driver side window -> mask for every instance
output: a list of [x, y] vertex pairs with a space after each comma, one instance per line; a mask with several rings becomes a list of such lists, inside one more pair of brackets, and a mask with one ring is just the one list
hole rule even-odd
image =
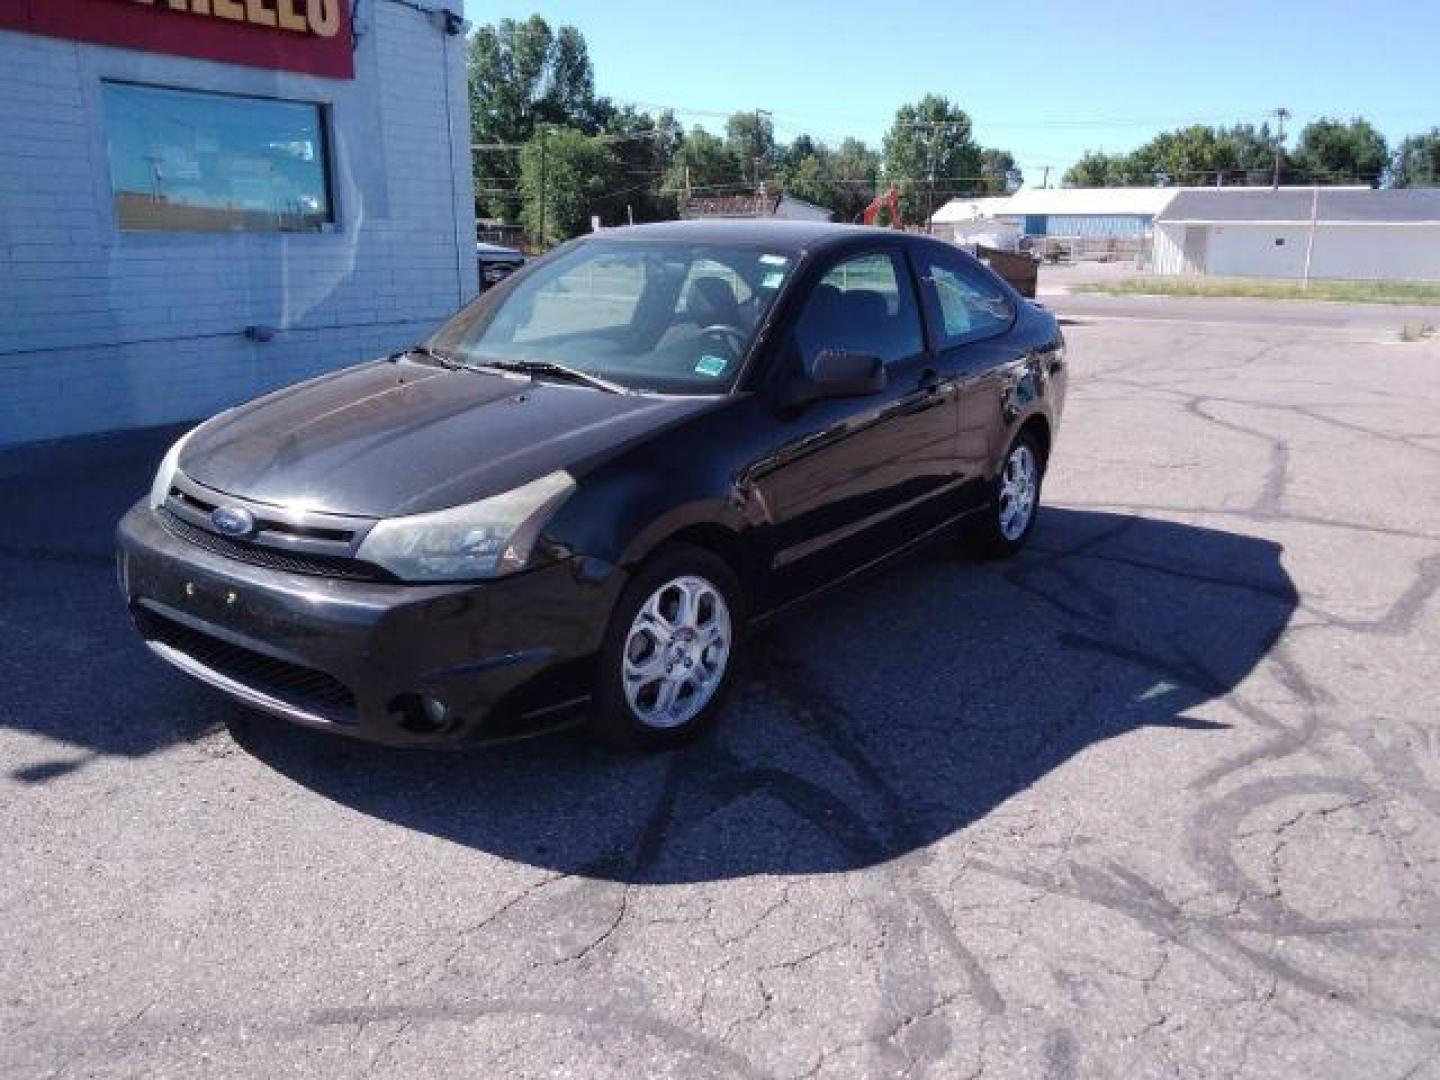
[[844, 260], [831, 269], [814, 288], [797, 322], [795, 334], [805, 366], [810, 368], [819, 352], [829, 349], [879, 356], [887, 365], [908, 359], [924, 351], [923, 336], [916, 300], [902, 256], [897, 253], [872, 253]]

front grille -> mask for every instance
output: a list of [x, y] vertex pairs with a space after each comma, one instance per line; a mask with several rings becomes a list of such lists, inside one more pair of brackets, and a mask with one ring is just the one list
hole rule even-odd
[[[257, 527], [262, 530], [282, 536], [318, 539], [347, 546], [354, 540], [354, 530], [346, 528], [333, 528], [311, 525], [300, 525], [278, 517], [267, 517], [262, 513], [257, 514]], [[206, 518], [221, 504], [212, 498], [200, 496], [198, 485], [188, 481], [192, 486], [190, 490], [177, 485], [172, 487], [168, 497], [168, 501], [189, 509]]]
[[340, 681], [321, 671], [274, 658], [202, 632], [143, 607], [138, 609], [137, 618], [144, 636], [185, 654], [211, 670], [295, 707], [340, 723], [356, 723], [356, 703], [352, 692]]
[[371, 564], [344, 558], [284, 552], [271, 547], [247, 543], [209, 532], [190, 524], [163, 506], [158, 512], [162, 524], [172, 535], [221, 556], [254, 565], [282, 571], [361, 581], [392, 581], [397, 580], [385, 571]]

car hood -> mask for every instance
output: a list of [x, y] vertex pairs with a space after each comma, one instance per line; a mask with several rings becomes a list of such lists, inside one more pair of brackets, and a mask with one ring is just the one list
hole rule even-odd
[[590, 464], [725, 399], [612, 394], [587, 387], [442, 368], [406, 361], [380, 361], [346, 369], [266, 396], [215, 417], [194, 432], [180, 455], [181, 472], [206, 487], [257, 502], [346, 515], [383, 517], [424, 512], [457, 505], [508, 490], [560, 468], [583, 472]]

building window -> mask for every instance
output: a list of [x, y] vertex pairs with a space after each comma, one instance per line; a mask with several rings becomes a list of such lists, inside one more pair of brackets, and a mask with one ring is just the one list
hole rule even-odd
[[118, 225], [125, 231], [211, 232], [314, 232], [326, 230], [334, 220], [323, 108], [314, 104], [186, 91], [120, 83], [103, 84], [109, 161]]

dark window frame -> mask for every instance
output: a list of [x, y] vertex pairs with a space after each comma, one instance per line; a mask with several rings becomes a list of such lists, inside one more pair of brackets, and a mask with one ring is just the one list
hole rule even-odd
[[[342, 218], [337, 196], [338, 163], [335, 158], [333, 130], [333, 107], [332, 102], [239, 91], [219, 91], [166, 82], [151, 82], [125, 77], [101, 77], [100, 82], [100, 98], [107, 182], [110, 194], [110, 214], [116, 231], [127, 237], [162, 237], [235, 235], [249, 237], [299, 237], [332, 235], [342, 231]], [[217, 227], [210, 229], [162, 227], [158, 228], [142, 228], [128, 227], [122, 223], [109, 136], [110, 117], [105, 114], [105, 92], [111, 86], [223, 99], [304, 107], [314, 110], [319, 147], [316, 159], [320, 166], [322, 188], [325, 201], [325, 218], [317, 229], [241, 229]]]

